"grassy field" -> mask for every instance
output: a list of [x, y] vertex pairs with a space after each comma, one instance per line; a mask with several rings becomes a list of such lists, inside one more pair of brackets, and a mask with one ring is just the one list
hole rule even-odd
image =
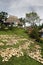
[[43, 43], [38, 43], [41, 47], [41, 52], [43, 58]]
[[20, 58], [15, 57], [9, 58], [11, 59], [7, 62], [3, 62], [1, 61], [2, 59], [0, 56], [1, 60], [0, 58], [0, 65], [43, 65], [43, 64], [42, 64], [35, 60], [26, 55], [22, 56], [24, 57], [18, 57]]
[[28, 37], [28, 35], [27, 35], [25, 30], [24, 29], [15, 27], [16, 28], [14, 28], [11, 30], [7, 29], [9, 30], [0, 30], [0, 35], [3, 34], [1, 35], [6, 35], [6, 34], [10, 35], [14, 35], [15, 34], [21, 37], [29, 38]]
[[[4, 62], [2, 62], [2, 57], [0, 57], [0, 65], [43, 65], [41, 63], [33, 59], [26, 55], [20, 57], [19, 58], [15, 57], [12, 57], [8, 60], [10, 61]], [[11, 30], [0, 30], [0, 35], [16, 35], [22, 38], [30, 39], [28, 34], [25, 32], [27, 31], [21, 28], [14, 28]], [[13, 45], [13, 47], [18, 47], [20, 44], [20, 43], [24, 42], [22, 43], [26, 43], [23, 41], [19, 41], [18, 45]], [[9, 46], [3, 45], [5, 46], [0, 46], [0, 50], [1, 48], [5, 48], [4, 49], [8, 47], [12, 47], [12, 46], [7, 45]], [[36, 43], [39, 44], [41, 47], [42, 52], [43, 50], [43, 44], [41, 43], [39, 43], [35, 42], [36, 45]], [[42, 54], [43, 56], [43, 51]], [[30, 48], [31, 48], [31, 47], [30, 46]]]

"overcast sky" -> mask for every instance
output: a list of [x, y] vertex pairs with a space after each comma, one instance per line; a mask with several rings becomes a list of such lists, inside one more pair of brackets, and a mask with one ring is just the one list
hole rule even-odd
[[20, 17], [25, 17], [25, 14], [28, 12], [32, 11], [36, 11], [41, 18], [43, 18], [43, 0], [0, 0], [0, 11], [4, 11], [10, 13], [8, 14], [14, 15]]

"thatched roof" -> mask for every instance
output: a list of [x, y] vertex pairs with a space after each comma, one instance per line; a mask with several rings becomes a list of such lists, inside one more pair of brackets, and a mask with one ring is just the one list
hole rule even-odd
[[13, 16], [9, 16], [7, 20], [5, 21], [11, 23], [15, 22], [19, 23], [20, 22], [18, 18], [19, 17]]

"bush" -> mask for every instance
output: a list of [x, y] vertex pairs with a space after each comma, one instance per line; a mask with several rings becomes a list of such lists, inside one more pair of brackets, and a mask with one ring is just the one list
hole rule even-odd
[[39, 41], [40, 39], [38, 31], [38, 28], [33, 28], [32, 32], [30, 33], [30, 37], [34, 38], [35, 39], [37, 40], [35, 41]]
[[43, 43], [43, 40], [40, 39], [39, 42], [42, 43]]
[[5, 29], [6, 26], [5, 26], [2, 22], [1, 27], [2, 30]]

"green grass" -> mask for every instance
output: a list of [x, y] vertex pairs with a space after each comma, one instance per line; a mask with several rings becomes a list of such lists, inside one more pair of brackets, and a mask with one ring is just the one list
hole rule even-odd
[[18, 48], [18, 47], [28, 41], [26, 40], [22, 40], [18, 41], [18, 43], [11, 45], [6, 45], [6, 42], [3, 42], [1, 39], [1, 43], [2, 41], [4, 45], [2, 46], [0, 46], [0, 49], [12, 48], [10, 47], [14, 48]]
[[41, 47], [41, 54], [43, 58], [43, 43], [38, 43]]
[[[0, 65], [42, 65], [42, 64], [35, 60], [26, 55], [22, 56], [24, 57], [18, 57], [20, 58], [14, 57], [10, 58], [8, 62], [2, 62], [2, 58], [0, 56]], [[16, 28], [18, 27], [14, 28], [11, 30], [0, 30], [0, 35], [7, 35], [5, 34], [10, 35], [15, 35], [16, 33], [17, 36], [29, 39], [29, 35], [25, 32], [27, 31], [21, 28]], [[22, 41], [18, 41], [20, 42], [16, 44], [18, 45], [13, 45], [13, 48], [14, 47], [18, 47], [22, 42], [22, 44], [26, 42]], [[0, 49], [4, 48], [5, 49], [9, 47], [12, 47], [12, 46], [7, 45], [7, 47], [5, 44], [4, 46], [0, 46]], [[43, 44], [42, 43], [38, 43], [41, 47], [42, 53], [41, 53], [43, 56]], [[33, 49], [32, 44], [30, 48], [32, 49], [32, 47]], [[37, 43], [36, 41], [35, 44]], [[4, 43], [6, 43], [5, 41]]]
[[43, 43], [39, 42], [37, 42], [35, 41], [34, 43], [39, 45], [41, 48], [41, 54], [43, 58]]
[[23, 56], [18, 58], [17, 57], [13, 57], [9, 59], [10, 60], [6, 62], [2, 62], [2, 57], [0, 60], [0, 65], [43, 65], [43, 64], [42, 64], [39, 62], [33, 59], [26, 55]]
[[29, 47], [30, 52], [33, 51], [33, 52], [36, 51], [35, 47], [35, 43], [33, 44], [32, 42]]
[[[0, 30], [0, 35], [17, 35], [19, 37], [23, 38], [27, 38], [28, 40], [29, 37], [27, 33], [26, 34], [26, 30], [23, 30], [25, 29], [14, 27], [16, 28], [14, 28], [11, 30], [7, 29], [9, 30]], [[8, 47], [16, 47], [17, 48], [22, 42], [23, 44], [23, 41], [19, 41], [16, 45], [10, 46], [12, 45], [9, 46], [8, 44], [6, 47], [6, 43], [8, 42], [3, 42], [1, 39], [0, 42], [4, 43], [4, 46], [0, 46], [0, 50], [1, 48], [6, 49]]]
[[11, 30], [7, 29], [9, 30], [0, 30], [0, 35], [7, 35], [5, 34], [10, 35], [14, 35], [15, 34], [21, 37], [28, 38], [28, 35], [26, 34], [26, 30], [23, 30], [25, 29], [14, 27], [16, 28], [14, 28]]

